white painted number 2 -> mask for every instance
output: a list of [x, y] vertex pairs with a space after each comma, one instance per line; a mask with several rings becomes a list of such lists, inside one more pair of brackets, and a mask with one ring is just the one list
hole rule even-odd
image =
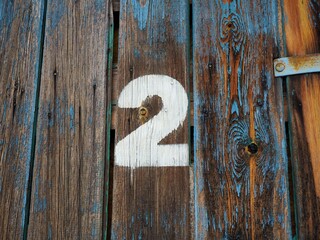
[[123, 89], [118, 100], [118, 106], [121, 108], [138, 108], [147, 97], [158, 96], [162, 99], [163, 106], [161, 110], [158, 114], [117, 143], [115, 150], [115, 164], [119, 166], [124, 166], [133, 168], [142, 167], [157, 167], [180, 166], [189, 166], [189, 155], [188, 144], [157, 145], [162, 139], [182, 125], [187, 115], [188, 107], [188, 98], [186, 92], [181, 84], [176, 80], [168, 76], [162, 75], [146, 75], [133, 80]]

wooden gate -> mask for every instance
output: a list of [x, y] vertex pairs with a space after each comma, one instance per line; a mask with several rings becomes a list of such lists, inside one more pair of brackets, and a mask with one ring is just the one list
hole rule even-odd
[[104, 0], [2, 0], [0, 7], [0, 239], [269, 239], [318, 239], [320, 234], [320, 85], [320, 40], [320, 3], [316, 0], [165, 0]]

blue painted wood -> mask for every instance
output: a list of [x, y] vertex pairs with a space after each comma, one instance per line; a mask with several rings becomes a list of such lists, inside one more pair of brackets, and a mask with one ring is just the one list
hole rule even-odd
[[37, 129], [35, 152], [34, 172], [32, 182], [30, 217], [28, 232], [28, 238], [33, 239], [102, 239], [104, 228], [103, 224], [105, 189], [105, 179], [108, 179], [106, 142], [108, 138], [110, 124], [105, 121], [110, 119], [110, 108], [110, 93], [111, 89], [107, 89], [110, 81], [110, 77], [109, 24], [109, 13], [110, 1], [91, 0], [85, 1], [49, 0], [46, 18], [44, 56], [41, 80], [39, 114]]
[[0, 2], [0, 237], [4, 239], [22, 239], [27, 226], [29, 206], [28, 182], [31, 175], [33, 158], [32, 157], [34, 124], [36, 119], [37, 93], [37, 89], [39, 82], [39, 75], [41, 66], [42, 30], [44, 10], [44, 1], [14, 1], [4, 0]]
[[195, 239], [291, 239], [290, 210], [288, 192], [287, 159], [281, 81], [276, 81], [273, 74], [273, 59], [280, 56], [277, 48], [280, 44], [277, 30], [278, 22], [278, 1], [254, 0], [247, 1], [231, 0], [193, 1], [193, 66], [194, 78], [195, 174]]

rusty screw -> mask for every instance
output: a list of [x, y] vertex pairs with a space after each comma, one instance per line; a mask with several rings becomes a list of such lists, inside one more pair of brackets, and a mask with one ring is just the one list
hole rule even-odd
[[285, 69], [285, 64], [282, 62], [278, 62], [280, 63], [277, 63], [275, 67], [276, 69], [276, 71], [281, 72], [283, 72]]
[[139, 111], [139, 115], [142, 117], [146, 117], [148, 112], [148, 110], [144, 107], [140, 107]]
[[139, 110], [139, 118], [141, 123], [145, 123], [147, 121], [148, 117], [148, 112], [147, 108], [143, 107], [140, 107]]

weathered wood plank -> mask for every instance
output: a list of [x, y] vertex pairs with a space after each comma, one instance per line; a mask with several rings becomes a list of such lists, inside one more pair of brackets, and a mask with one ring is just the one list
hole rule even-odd
[[[178, 116], [187, 113], [187, 104], [188, 80], [189, 39], [188, 34], [188, 0], [168, 1], [133, 1], [121, 0], [120, 15], [119, 58], [117, 92], [119, 107], [117, 111], [115, 162], [113, 181], [112, 228], [111, 239], [190, 239], [189, 200], [189, 173], [187, 144], [188, 140], [188, 118], [181, 120], [177, 129], [172, 132], [157, 145], [155, 137], [173, 123]], [[174, 151], [168, 153], [167, 148], [176, 148], [177, 144], [181, 144], [177, 147], [187, 155], [178, 157], [168, 165], [181, 162], [182, 167], [156, 167], [172, 160]], [[154, 77], [142, 77], [151, 74], [157, 74], [166, 75], [173, 78], [167, 82], [168, 78], [152, 79]], [[131, 139], [127, 145], [120, 145], [129, 138]], [[148, 136], [143, 137], [144, 131], [148, 132]], [[119, 95], [125, 87], [125, 94]], [[147, 108], [139, 111], [140, 106]], [[133, 144], [139, 140], [138, 146]], [[169, 115], [175, 115], [168, 119]], [[147, 112], [146, 116], [142, 115]]]
[[[319, 238], [320, 232], [320, 150], [320, 127], [319, 123], [320, 119], [319, 105], [320, 101], [320, 74], [304, 74], [306, 75], [294, 76], [287, 78], [289, 117], [289, 125], [291, 140], [291, 152], [293, 168], [295, 190], [297, 225], [297, 233], [299, 239], [315, 239]], [[284, 14], [285, 22], [284, 26], [287, 56], [303, 56], [307, 54], [319, 53], [320, 49], [320, 2], [316, 0], [299, 1], [301, 0], [284, 0]]]
[[37, 99], [37, 87], [39, 79], [39, 69], [41, 65], [41, 37], [44, 8], [44, 1], [5, 1], [0, 1], [0, 238], [5, 239], [22, 239], [27, 220], [28, 212], [28, 183], [32, 161], [33, 125], [36, 116], [35, 112]]
[[108, 65], [108, 38], [109, 20], [108, 13], [110, 1], [83, 1], [52, 0], [48, 2], [48, 8], [46, 20], [44, 56], [41, 80], [39, 116], [37, 128], [34, 171], [33, 175], [30, 220], [28, 232], [28, 239], [101, 239], [103, 234], [103, 208], [106, 150], [106, 121], [109, 96], [107, 88], [109, 82]]
[[290, 239], [291, 235], [290, 216], [288, 191], [286, 146], [283, 110], [282, 83], [273, 78], [273, 59], [279, 56], [277, 46], [277, 1], [262, 0], [236, 1], [214, 1], [205, 0], [193, 2], [194, 75], [195, 153], [195, 239]]

